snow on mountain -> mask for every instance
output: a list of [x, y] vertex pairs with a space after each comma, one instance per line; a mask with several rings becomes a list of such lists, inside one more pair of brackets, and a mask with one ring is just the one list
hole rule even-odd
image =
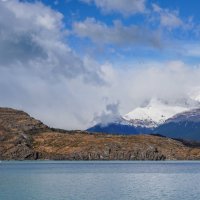
[[167, 121], [166, 119], [166, 123], [171, 123], [171, 122], [175, 123], [184, 122], [188, 123], [189, 122], [200, 123], [200, 108], [196, 108], [198, 109], [193, 109], [185, 112], [179, 113], [175, 115], [171, 118], [170, 117]]
[[191, 108], [185, 105], [171, 105], [160, 100], [156, 99], [152, 99], [146, 107], [139, 107], [128, 113], [124, 116], [123, 115], [123, 119], [131, 123], [133, 126], [138, 127], [144, 127], [153, 128], [163, 123], [168, 119], [179, 113], [181, 113], [190, 110]]

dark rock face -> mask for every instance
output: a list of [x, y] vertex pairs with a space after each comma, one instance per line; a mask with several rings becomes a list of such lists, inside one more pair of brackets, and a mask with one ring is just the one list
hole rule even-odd
[[42, 155], [41, 153], [41, 159], [45, 159], [49, 158], [55, 160], [165, 160], [166, 158], [166, 156], [161, 154], [160, 152], [151, 151], [147, 150], [148, 151], [142, 150], [144, 151], [139, 150], [138, 151], [134, 151], [128, 152], [121, 151], [109, 153], [108, 151], [87, 152], [71, 153], [73, 154], [59, 155], [60, 154], [55, 155], [51, 156], [53, 155], [44, 154]]
[[22, 111], [17, 110], [8, 108], [0, 108], [0, 159], [6, 159], [10, 160], [15, 159], [19, 160], [30, 159], [35, 159], [36, 155], [35, 157], [36, 152], [32, 149], [32, 141], [33, 143], [32, 135], [35, 134], [42, 132], [49, 129], [48, 127], [38, 120], [35, 119], [31, 117], [26, 113]]

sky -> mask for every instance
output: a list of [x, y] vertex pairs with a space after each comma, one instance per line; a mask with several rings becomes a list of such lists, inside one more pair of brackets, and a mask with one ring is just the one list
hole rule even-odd
[[117, 116], [124, 115], [139, 106], [143, 106], [153, 99], [161, 99], [171, 104], [177, 104], [189, 102], [200, 97], [200, 2], [196, 0], [170, 0], [164, 1], [158, 0], [54, 0], [0, 0], [0, 106], [16, 108], [26, 111], [32, 116], [41, 120], [49, 126], [68, 129], [84, 129], [102, 121], [111, 121]]

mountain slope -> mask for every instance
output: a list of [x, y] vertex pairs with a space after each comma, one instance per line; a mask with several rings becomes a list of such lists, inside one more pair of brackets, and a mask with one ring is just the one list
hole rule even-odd
[[31, 117], [26, 113], [25, 112], [14, 109], [8, 108], [0, 108], [0, 127], [1, 127], [8, 132], [13, 133], [24, 133], [28, 132], [29, 134], [32, 133], [36, 133], [43, 130], [47, 129], [48, 127], [42, 123], [42, 122]]
[[167, 120], [166, 121], [165, 123], [157, 127], [154, 131], [154, 133], [156, 133], [164, 135], [168, 137], [177, 138], [179, 138], [191, 140], [196, 140], [200, 141], [200, 109], [193, 109], [191, 110], [186, 112], [180, 113]]

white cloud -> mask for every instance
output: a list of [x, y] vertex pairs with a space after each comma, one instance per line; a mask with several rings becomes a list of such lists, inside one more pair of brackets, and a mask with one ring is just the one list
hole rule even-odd
[[106, 125], [115, 121], [121, 118], [119, 111], [119, 103], [109, 103], [105, 106], [105, 108], [106, 106], [105, 111], [102, 112], [98, 114], [97, 112], [95, 115], [93, 121], [94, 124], [92, 125], [101, 124], [102, 126], [106, 126]]
[[[199, 42], [195, 42], [195, 40], [187, 42], [189, 41], [185, 40], [174, 40], [168, 47], [167, 51], [171, 54], [180, 56], [184, 58], [190, 59], [192, 61], [194, 59], [198, 59], [200, 56], [200, 44]], [[195, 63], [198, 65], [198, 62]]]
[[13, 1], [1, 2], [0, 3], [0, 67], [22, 67], [34, 69], [34, 72], [41, 76], [54, 77], [64, 76], [68, 78], [73, 78], [78, 76], [82, 76], [85, 79], [93, 81], [101, 81], [99, 76], [101, 72], [94, 68], [89, 69], [89, 67], [84, 65], [84, 63], [80, 57], [64, 42], [67, 33], [64, 29], [64, 25], [62, 21], [63, 15], [38, 2], [36, 3], [19, 2], [18, 0], [11, 0]]
[[159, 14], [160, 20], [160, 22], [161, 26], [166, 27], [170, 29], [176, 28], [179, 27], [184, 26], [184, 23], [179, 16], [179, 15], [178, 11], [171, 11], [167, 9], [164, 9], [160, 7], [156, 4], [152, 4], [153, 7], [153, 11]]
[[101, 22], [97, 21], [93, 18], [87, 18], [85, 21], [81, 22], [75, 22], [73, 26], [73, 29], [77, 36], [90, 38], [93, 42], [101, 45], [104, 44], [111, 44], [121, 46], [131, 46], [136, 45], [134, 46], [140, 45], [149, 46], [159, 48], [161, 45], [160, 35], [159, 31], [155, 32], [147, 29], [143, 27], [133, 26], [135, 25], [127, 26], [122, 25], [120, 21], [115, 21], [113, 26], [108, 26], [105, 24]]
[[95, 3], [97, 7], [98, 7], [105, 13], [110, 13], [115, 12], [120, 13], [125, 16], [132, 15], [138, 13], [144, 13], [146, 10], [146, 5], [145, 7], [146, 0], [81, 0], [82, 2], [89, 3]]

